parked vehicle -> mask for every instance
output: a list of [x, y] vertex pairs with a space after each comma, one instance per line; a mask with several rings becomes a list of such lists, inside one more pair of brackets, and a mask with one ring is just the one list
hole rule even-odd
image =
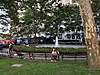
[[0, 44], [0, 50], [4, 49], [3, 48], [3, 44]]
[[13, 43], [14, 45], [15, 41], [16, 40], [9, 39], [11, 40], [4, 40], [5, 45], [6, 44]]
[[22, 43], [22, 40], [21, 39], [17, 39], [16, 42], [17, 46], [18, 45]]
[[4, 49], [3, 48], [3, 42], [4, 41], [0, 40], [0, 50]]

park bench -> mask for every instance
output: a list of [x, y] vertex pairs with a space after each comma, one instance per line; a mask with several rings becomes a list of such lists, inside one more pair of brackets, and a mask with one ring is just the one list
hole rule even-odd
[[29, 58], [33, 58], [34, 60], [39, 59], [50, 60], [51, 58], [51, 53], [41, 52], [43, 53], [37, 52], [39, 53], [29, 53]]
[[[42, 60], [40, 59], [44, 60], [42, 59], [47, 60], [51, 60], [51, 53], [49, 52], [45, 53], [47, 52], [27, 52], [23, 54], [24, 56], [29, 58], [32, 59], [37, 60], [35, 59], [39, 59]], [[59, 55], [57, 59], [59, 60]]]
[[[34, 60], [38, 59], [51, 60], [51, 52], [25, 52], [17, 51], [19, 52], [17, 57], [19, 58], [23, 58], [34, 59]], [[78, 60], [76, 59], [86, 59], [87, 57], [87, 56], [86, 52], [60, 52], [60, 53], [57, 58], [58, 60], [59, 61], [60, 60], [62, 61], [67, 60], [71, 60], [69, 59], [76, 61]], [[9, 57], [9, 53], [8, 55], [6, 51], [4, 52], [5, 51], [0, 51], [0, 56], [4, 56], [2, 57], [6, 56]], [[13, 52], [12, 52], [10, 56], [13, 57], [14, 57], [14, 55], [15, 51]], [[21, 53], [23, 54], [20, 54]], [[5, 56], [5, 54], [6, 54], [6, 55]]]
[[62, 62], [66, 57], [68, 61], [68, 57], [70, 61], [70, 59], [76, 61], [76, 59], [77, 59], [81, 58], [79, 59], [87, 58], [87, 56], [86, 52], [64, 52], [66, 53], [61, 53], [61, 58]]

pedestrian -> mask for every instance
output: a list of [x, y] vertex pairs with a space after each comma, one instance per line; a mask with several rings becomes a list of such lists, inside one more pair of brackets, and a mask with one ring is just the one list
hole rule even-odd
[[51, 60], [51, 62], [56, 62], [59, 54], [59, 51], [57, 49], [53, 48], [51, 55], [52, 55]]
[[13, 46], [12, 43], [9, 43], [9, 49], [8, 53], [11, 54]]

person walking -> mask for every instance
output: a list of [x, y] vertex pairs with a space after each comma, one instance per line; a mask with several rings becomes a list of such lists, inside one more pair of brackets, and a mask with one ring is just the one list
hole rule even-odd
[[8, 52], [10, 55], [11, 58], [11, 54], [13, 46], [12, 43], [9, 43], [9, 50]]

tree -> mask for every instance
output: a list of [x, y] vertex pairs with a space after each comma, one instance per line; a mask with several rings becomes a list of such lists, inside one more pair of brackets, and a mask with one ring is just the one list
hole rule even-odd
[[[69, 30], [76, 27], [76, 26], [80, 26], [81, 24], [81, 18], [79, 14], [79, 7], [76, 5], [69, 5], [71, 4], [63, 5], [63, 4], [59, 2], [59, 0], [55, 1], [54, 2], [55, 6], [54, 7], [53, 3], [49, 5], [48, 3], [49, 6], [46, 7], [48, 8], [44, 10], [47, 10], [46, 13], [50, 15], [48, 15], [47, 24], [45, 25], [46, 27], [46, 31], [53, 35], [62, 34], [64, 31]], [[66, 28], [63, 28], [64, 26]], [[52, 7], [50, 8], [48, 7]], [[47, 9], [51, 9], [49, 10]], [[63, 27], [62, 26], [63, 24]]]
[[13, 0], [2, 0], [0, 1], [1, 5], [5, 8], [3, 9], [6, 9], [6, 12], [10, 18], [10, 19], [14, 21], [14, 23], [18, 24], [19, 23], [18, 14], [17, 9], [18, 11], [17, 2]]
[[[22, 25], [19, 21], [21, 20], [18, 17], [18, 12], [16, 11], [20, 10], [23, 11], [21, 10], [26, 10], [31, 9], [33, 13], [34, 12], [35, 13], [34, 16], [35, 18], [33, 19], [37, 19], [39, 23], [39, 24], [36, 25], [44, 25], [45, 28], [39, 31], [41, 31], [48, 32], [53, 35], [60, 33], [62, 33], [66, 30], [65, 29], [61, 27], [62, 23], [65, 27], [68, 26], [67, 28], [78, 25], [79, 24], [79, 20], [77, 19], [79, 19], [78, 15], [77, 15], [79, 11], [78, 12], [78, 8], [77, 10], [78, 6], [70, 5], [65, 5], [67, 6], [62, 5], [61, 1], [59, 0], [16, 0], [12, 1], [14, 0], [8, 1], [10, 0], [4, 0], [4, 1], [2, 0], [1, 2], [4, 7], [9, 11], [7, 11], [9, 18], [10, 16], [11, 22], [11, 30], [10, 30], [11, 32], [17, 34], [15, 33], [20, 33], [24, 34], [21, 32], [25, 31], [24, 26], [26, 27], [26, 26], [28, 27], [29, 25], [22, 24], [24, 25], [22, 26]], [[63, 20], [64, 21], [66, 21], [66, 24], [63, 24]], [[20, 29], [17, 28], [20, 27], [21, 26], [23, 27]], [[30, 19], [27, 20], [28, 22]], [[24, 32], [27, 33], [29, 32]], [[25, 21], [26, 23], [26, 19]], [[32, 31], [31, 29], [30, 31]]]
[[8, 27], [9, 22], [9, 18], [7, 12], [6, 14], [7, 8], [6, 10], [0, 1], [0, 24], [4, 27], [0, 28], [3, 32], [4, 32], [8, 30], [7, 25]]
[[80, 8], [80, 12], [81, 14], [82, 20], [84, 31], [84, 35], [87, 47], [87, 51], [88, 63], [89, 68], [93, 69], [94, 70], [100, 70], [100, 53], [98, 41], [97, 36], [96, 27], [95, 22], [93, 16], [92, 10], [90, 5], [89, 0], [77, 0]]
[[62, 3], [61, 4], [60, 0], [53, 0], [49, 2], [46, 4], [46, 7], [44, 11], [47, 15], [46, 21], [47, 19], [47, 21], [45, 25], [46, 31], [47, 32], [52, 35], [54, 36], [60, 33], [61, 33], [62, 27], [61, 29], [61, 24], [65, 17], [64, 15], [66, 14], [63, 12], [64, 10]]
[[66, 13], [65, 17], [66, 16], [65, 20], [66, 22], [66, 26], [65, 24], [66, 28], [66, 32], [67, 31], [77, 28], [75, 27], [80, 27], [81, 25], [81, 17], [79, 13], [79, 7], [78, 6], [73, 4], [73, 5], [68, 4], [68, 5], [65, 6], [65, 10], [68, 10], [64, 13]]
[[[53, 33], [53, 35], [58, 34], [58, 27], [60, 31], [63, 29], [58, 26], [60, 26], [62, 21], [64, 20], [65, 16], [64, 17], [65, 12], [64, 11], [63, 13], [64, 9], [60, 1], [61, 0], [54, 1], [56, 0], [50, 0], [52, 1], [48, 0], [31, 0], [33, 1], [28, 0], [26, 1], [24, 1], [24, 3], [26, 7], [26, 11], [24, 15], [26, 15], [22, 18], [24, 18], [24, 23], [25, 27], [27, 24], [27, 28], [28, 26], [32, 26], [30, 27], [34, 30], [30, 30], [36, 33], [36, 28], [38, 31], [39, 32], [49, 32], [50, 34]], [[42, 29], [39, 27], [43, 27]], [[28, 29], [30, 29], [29, 27]], [[37, 29], [38, 28], [40, 29]]]
[[26, 9], [25, 8], [24, 16], [22, 18], [23, 23], [23, 27], [26, 27], [26, 29], [30, 30], [26, 32], [32, 34], [34, 34], [35, 36], [35, 38], [37, 33], [39, 33], [43, 31], [43, 30], [45, 18], [46, 16], [44, 12], [43, 13], [44, 5], [47, 1], [43, 0], [38, 0], [40, 1], [36, 0], [31, 0], [33, 1], [28, 0], [27, 1], [23, 1], [24, 5]]
[[96, 25], [99, 25], [100, 28], [100, 16], [99, 18], [100, 14], [100, 0], [91, 0], [91, 5], [93, 10], [95, 22], [96, 22]]
[[11, 27], [10, 32], [13, 33], [17, 33], [17, 29], [16, 26], [19, 25], [18, 12], [17, 12], [19, 8], [18, 5], [18, 0], [0, 0], [0, 5], [4, 8], [0, 8], [4, 11], [6, 12], [4, 13], [7, 13], [6, 17], [11, 18], [9, 20], [6, 18], [5, 17], [6, 22], [8, 20], [10, 25], [11, 25]]
[[35, 34], [35, 38], [36, 36], [36, 34], [41, 32], [42, 27], [43, 23], [42, 20], [44, 20], [40, 18], [43, 18], [40, 16], [44, 14], [42, 14], [38, 11], [33, 11], [32, 9], [28, 8], [24, 14], [24, 16], [22, 18], [23, 22], [24, 20], [23, 25], [25, 26], [22, 26], [23, 29], [27, 31], [28, 32], [24, 32], [30, 34]]

